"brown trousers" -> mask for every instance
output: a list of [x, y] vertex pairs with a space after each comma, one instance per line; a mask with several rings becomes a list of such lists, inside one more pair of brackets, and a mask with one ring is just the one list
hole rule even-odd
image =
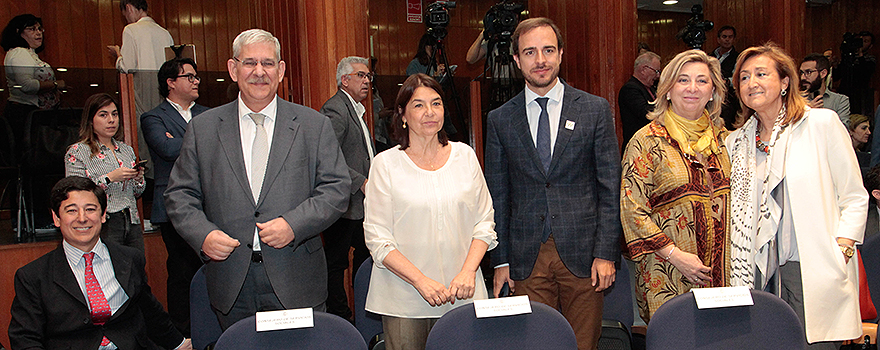
[[530, 275], [524, 280], [515, 282], [515, 295], [528, 295], [530, 300], [543, 303], [560, 311], [568, 321], [574, 330], [580, 350], [596, 349], [601, 332], [601, 325], [603, 306], [603, 293], [594, 291], [596, 287], [591, 285], [591, 278], [580, 278], [572, 274], [563, 263], [558, 254], [552, 234], [546, 242], [542, 244], [534, 267]]

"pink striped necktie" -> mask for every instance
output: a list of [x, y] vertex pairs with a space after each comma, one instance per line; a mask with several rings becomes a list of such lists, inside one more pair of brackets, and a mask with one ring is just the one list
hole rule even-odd
[[[85, 268], [84, 275], [89, 304], [91, 309], [91, 319], [95, 325], [103, 325], [108, 321], [111, 315], [111, 309], [97, 280], [94, 274], [92, 262], [95, 252], [91, 252], [83, 255], [85, 259]], [[107, 346], [111, 342], [104, 336], [100, 346]]]

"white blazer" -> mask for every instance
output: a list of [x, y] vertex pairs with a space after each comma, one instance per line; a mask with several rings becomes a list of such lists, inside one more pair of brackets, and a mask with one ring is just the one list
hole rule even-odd
[[[806, 335], [808, 342], [847, 340], [857, 338], [862, 334], [858, 295], [858, 275], [855, 257], [847, 264], [835, 240], [840, 237], [862, 242], [868, 206], [868, 196], [862, 181], [857, 160], [848, 134], [835, 112], [827, 109], [811, 109], [807, 107], [804, 117], [785, 131], [789, 133], [784, 162], [773, 162], [772, 166], [780, 166], [784, 168], [770, 170], [785, 174], [786, 189], [791, 201], [790, 213], [793, 219], [801, 267]], [[732, 150], [734, 140], [745, 130], [740, 129], [727, 136], [726, 145]], [[757, 200], [753, 200], [754, 218], [758, 216]], [[756, 178], [752, 182], [763, 181]]]

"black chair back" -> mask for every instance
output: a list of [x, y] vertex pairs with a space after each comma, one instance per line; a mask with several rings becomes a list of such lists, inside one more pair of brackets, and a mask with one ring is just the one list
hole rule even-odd
[[193, 349], [202, 350], [213, 344], [218, 340], [222, 333], [222, 329], [218, 320], [210, 305], [208, 297], [205, 273], [204, 272], [205, 266], [201, 266], [195, 274], [192, 280], [190, 288], [190, 311], [191, 337]]
[[288, 349], [335, 350], [343, 349], [350, 350], [366, 350], [367, 346], [357, 329], [348, 321], [340, 317], [327, 313], [315, 311], [314, 316], [314, 327], [310, 328], [287, 329], [261, 332], [256, 332], [256, 316], [251, 316], [241, 320], [232, 325], [221, 335], [213, 349], [217, 350], [283, 350]]
[[383, 332], [381, 316], [365, 310], [366, 299], [369, 286], [373, 262], [372, 258], [368, 257], [360, 266], [355, 276], [353, 289], [355, 308], [354, 312], [355, 316], [355, 325], [368, 345], [373, 338]]

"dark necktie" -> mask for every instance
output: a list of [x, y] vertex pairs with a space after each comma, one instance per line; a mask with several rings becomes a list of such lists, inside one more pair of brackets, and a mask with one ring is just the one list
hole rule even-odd
[[[549, 178], [549, 171], [551, 159], [550, 130], [549, 115], [547, 109], [547, 103], [550, 98], [544, 97], [539, 97], [536, 100], [541, 108], [541, 111], [538, 122], [538, 128], [536, 144], [538, 153], [544, 168], [545, 173]], [[542, 242], [546, 242], [551, 232], [549, 205], [544, 220], [544, 225], [542, 235]]]
[[[95, 325], [102, 325], [108, 321], [111, 315], [111, 309], [99, 284], [94, 274], [92, 262], [93, 262], [94, 252], [83, 254], [85, 261], [85, 268], [84, 275], [88, 300], [91, 310], [91, 319]], [[110, 341], [104, 336], [100, 345], [104, 346], [109, 345]]]
[[536, 141], [537, 150], [541, 161], [543, 165], [545, 173], [549, 175], [549, 171], [551, 159], [551, 147], [549, 115], [547, 111], [547, 103], [550, 98], [544, 97], [540, 97], [535, 99], [541, 108], [541, 111], [538, 122], [538, 127]]

